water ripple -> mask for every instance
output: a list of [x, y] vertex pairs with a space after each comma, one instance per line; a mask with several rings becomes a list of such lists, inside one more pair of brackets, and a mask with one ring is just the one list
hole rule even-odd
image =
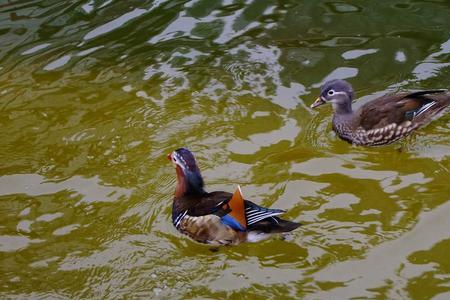
[[[347, 78], [359, 96], [356, 107], [386, 93], [403, 89], [443, 88], [448, 85], [448, 62], [449, 48], [448, 5], [441, 1], [408, 1], [389, 4], [369, 0], [364, 6], [339, 2], [250, 0], [138, 1], [12, 1], [0, 4], [0, 96], [0, 141], [0, 245], [2, 272], [1, 298], [242, 298], [243, 291], [248, 298], [427, 298], [446, 299], [449, 243], [447, 213], [449, 170], [449, 119], [446, 115], [396, 145], [373, 149], [354, 147], [338, 139], [331, 129], [331, 106], [312, 111], [309, 107], [326, 79]], [[211, 252], [208, 246], [201, 245], [180, 234], [171, 224], [171, 208], [176, 175], [166, 157], [167, 153], [183, 145], [195, 152], [208, 190], [232, 191], [240, 183], [246, 198], [264, 206], [286, 209], [285, 218], [301, 222], [304, 226], [286, 236]]]

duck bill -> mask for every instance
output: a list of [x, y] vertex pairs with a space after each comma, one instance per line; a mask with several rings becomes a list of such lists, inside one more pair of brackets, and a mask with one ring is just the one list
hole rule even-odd
[[318, 97], [311, 105], [310, 107], [313, 108], [315, 108], [324, 104], [326, 104], [326, 102], [320, 97]]
[[171, 161], [172, 159], [172, 155], [170, 152], [167, 156], [167, 159]]

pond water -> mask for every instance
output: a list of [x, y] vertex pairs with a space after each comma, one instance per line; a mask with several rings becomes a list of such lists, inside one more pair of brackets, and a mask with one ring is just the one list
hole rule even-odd
[[[448, 88], [450, 75], [450, 3], [446, 0], [340, 1], [210, 0], [185, 1], [101, 0], [69, 1], [28, 1], [2, 0], [0, 4], [0, 298], [101, 299], [176, 298], [271, 298], [336, 299], [356, 298], [423, 299], [450, 299], [450, 113], [399, 143], [379, 148], [354, 147], [338, 139], [331, 130], [331, 106], [324, 106], [314, 112], [308, 108], [318, 94], [321, 83], [330, 78], [346, 78], [353, 85], [361, 103], [384, 93], [405, 89]], [[239, 183], [246, 198], [265, 206], [289, 210], [285, 218], [301, 222], [305, 225], [285, 238], [276, 237], [259, 243], [222, 248], [216, 253], [178, 233], [171, 224], [171, 207], [176, 175], [165, 155], [182, 145], [195, 152], [209, 191], [222, 190], [233, 191]]]

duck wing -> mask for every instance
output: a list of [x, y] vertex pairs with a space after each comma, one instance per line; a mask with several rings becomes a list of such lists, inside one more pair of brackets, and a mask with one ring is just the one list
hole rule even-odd
[[193, 200], [196, 202], [194, 204], [187, 208], [187, 213], [191, 216], [202, 216], [211, 214], [215, 214], [222, 210], [222, 206], [228, 203], [231, 199], [233, 195], [232, 193], [220, 191], [215, 191], [217, 192], [205, 193], [201, 198]]
[[356, 117], [355, 120], [357, 124], [365, 130], [371, 130], [385, 127], [392, 124], [400, 125], [404, 123], [416, 127], [422, 123], [423, 115], [435, 115], [436, 109], [441, 107], [440, 101], [436, 100], [436, 94], [445, 94], [445, 90], [426, 90], [412, 93], [406, 92], [395, 94], [388, 94], [367, 103], [355, 112]]
[[[220, 217], [222, 222], [235, 230], [244, 231], [249, 227], [254, 228], [255, 225], [268, 218], [278, 216], [286, 211], [279, 209], [271, 209], [260, 206], [248, 200], [244, 200], [239, 186], [235, 193], [233, 194], [226, 192], [218, 191], [210, 193], [206, 193], [195, 205], [186, 210], [186, 214], [190, 216], [202, 216], [214, 214]], [[279, 220], [273, 219], [276, 224], [283, 220], [276, 218]], [[269, 223], [264, 225], [269, 228]]]
[[194, 203], [185, 210], [184, 214], [193, 217], [198, 217], [210, 215], [215, 215], [220, 217], [222, 223], [227, 225], [236, 230], [241, 231], [245, 231], [247, 228], [247, 223], [245, 213], [245, 204], [239, 186], [234, 194], [226, 192], [218, 191], [205, 194], [199, 198], [194, 199], [190, 201], [185, 199], [184, 203]]

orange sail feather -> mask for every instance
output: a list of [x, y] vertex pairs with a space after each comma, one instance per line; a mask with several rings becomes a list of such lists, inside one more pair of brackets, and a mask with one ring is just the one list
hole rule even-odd
[[245, 210], [244, 199], [241, 190], [240, 186], [238, 184], [238, 186], [230, 201], [226, 204], [231, 208], [231, 212], [228, 214], [232, 217], [245, 229], [247, 228], [247, 222], [245, 214]]

